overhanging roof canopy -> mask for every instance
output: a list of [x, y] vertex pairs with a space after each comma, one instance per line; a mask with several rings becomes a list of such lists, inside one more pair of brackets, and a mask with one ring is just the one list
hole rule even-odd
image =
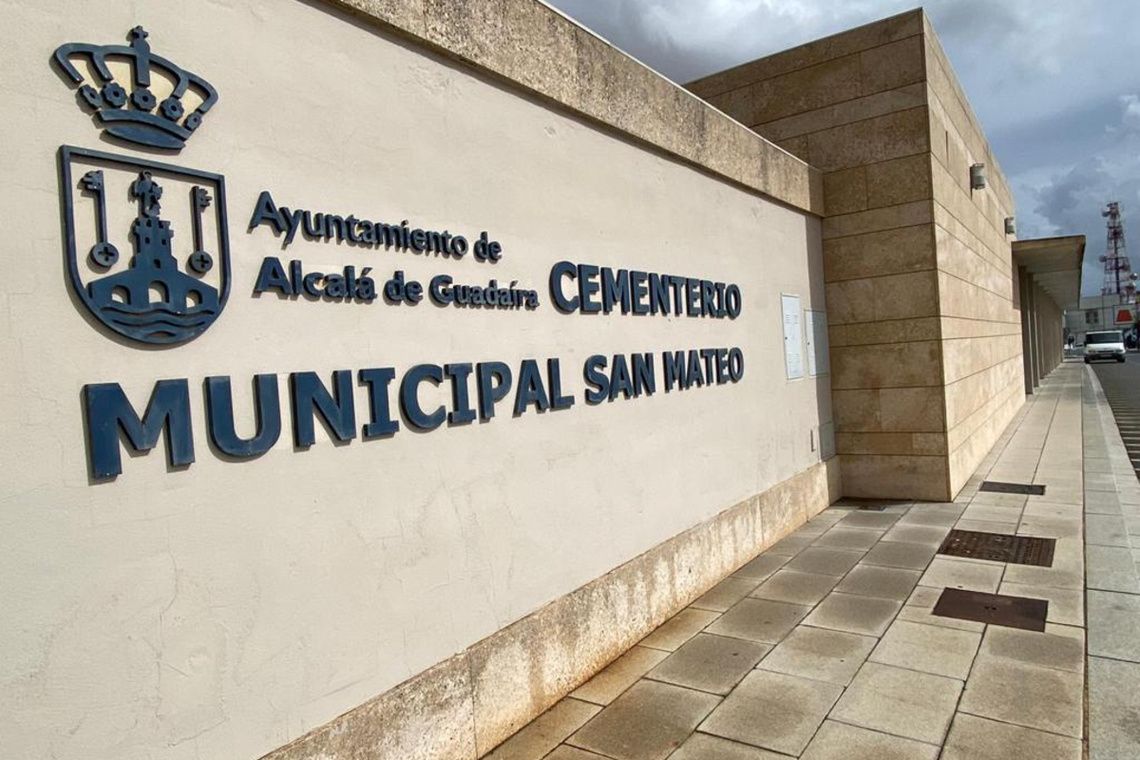
[[1038, 285], [1047, 292], [1061, 310], [1079, 309], [1082, 265], [1086, 239], [1084, 235], [1019, 240], [1012, 243], [1014, 264], [1023, 267]]

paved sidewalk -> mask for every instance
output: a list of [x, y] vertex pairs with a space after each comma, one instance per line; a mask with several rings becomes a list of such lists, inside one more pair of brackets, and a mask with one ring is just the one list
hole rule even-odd
[[1085, 499], [1088, 627], [1089, 760], [1116, 760], [1120, 758], [1140, 758], [1140, 572], [1140, 485], [1097, 377], [1089, 369], [1084, 390]]
[[[889, 503], [880, 511], [839, 504], [739, 569], [487, 757], [496, 760], [770, 760], [785, 758], [996, 760], [1082, 758], [1085, 729], [1085, 619], [1084, 470], [1089, 471], [1089, 609], [1098, 621], [1090, 641], [1092, 690], [1114, 697], [1093, 706], [1093, 759], [1138, 757], [1136, 700], [1128, 698], [1140, 692], [1140, 656], [1135, 629], [1126, 634], [1140, 598], [1126, 527], [1138, 528], [1140, 487], [1122, 491], [1117, 504], [1110, 499], [1129, 464], [1116, 461], [1124, 447], [1101, 432], [1116, 432], [1080, 364], [1066, 363], [1052, 374], [1014, 420], [955, 503]], [[932, 615], [932, 607], [947, 587], [1049, 600], [1046, 631], [1036, 632]], [[1057, 538], [1052, 568], [935, 555], [950, 528]], [[982, 479], [1046, 485], [1044, 497], [977, 491]], [[1095, 458], [1082, 458], [1082, 409], [1085, 415], [1084, 444]], [[1124, 558], [1134, 575], [1125, 578]]]

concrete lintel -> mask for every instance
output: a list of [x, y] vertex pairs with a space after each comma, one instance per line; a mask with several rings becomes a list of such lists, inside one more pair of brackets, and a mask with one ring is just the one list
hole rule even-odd
[[1068, 236], [1031, 239], [1015, 241], [1012, 245], [1014, 264], [1023, 268], [1033, 279], [1053, 300], [1059, 309], [1064, 310], [1079, 308], [1082, 265], [1086, 241], [1085, 235]]

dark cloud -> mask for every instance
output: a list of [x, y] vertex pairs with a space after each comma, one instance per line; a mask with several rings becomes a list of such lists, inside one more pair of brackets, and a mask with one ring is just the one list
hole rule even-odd
[[[930, 0], [924, 6], [1015, 191], [1020, 236], [1086, 234], [1092, 267], [1105, 246], [1101, 210], [1110, 199], [1122, 202], [1127, 226], [1140, 247], [1140, 70], [1135, 65], [1134, 32], [1140, 28], [1140, 3], [1130, 0], [1069, 0], [1060, 3], [1037, 0]], [[849, 0], [841, 3], [824, 0], [550, 0], [552, 5], [674, 81], [684, 82], [796, 45], [914, 8], [914, 0]], [[1099, 273], [1090, 281], [1086, 265], [1085, 292], [1099, 290]]]
[[1073, 167], [1065, 174], [1054, 178], [1051, 182], [1036, 191], [1034, 212], [1051, 227], [1050, 234], [1062, 234], [1064, 230], [1075, 229], [1083, 227], [1091, 207], [1095, 208], [1093, 198], [1104, 197], [1106, 189], [1112, 185], [1112, 180], [1097, 159], [1086, 165]]
[[[1078, 160], [1039, 178], [1033, 178], [1034, 169], [1029, 170], [1030, 177], [1019, 180], [1023, 186], [1017, 195], [1022, 218], [1028, 221], [1022, 228], [1023, 235], [1040, 236], [1071, 234], [1086, 234], [1087, 240], [1083, 290], [1087, 294], [1097, 293], [1103, 283], [1099, 257], [1106, 252], [1106, 231], [1102, 211], [1109, 201], [1120, 201], [1127, 233], [1140, 245], [1140, 99], [1132, 94], [1116, 98], [1114, 117], [1103, 120], [1098, 139], [1089, 147], [1076, 138], [1066, 140], [1068, 132], [1062, 129], [1044, 130], [1035, 138], [1041, 142], [1056, 144], [1059, 151], [1069, 147]], [[1025, 139], [1035, 139], [1030, 133]]]

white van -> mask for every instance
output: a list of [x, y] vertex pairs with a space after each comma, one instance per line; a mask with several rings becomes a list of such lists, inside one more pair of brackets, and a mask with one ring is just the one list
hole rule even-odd
[[1118, 362], [1125, 362], [1125, 349], [1122, 332], [1118, 330], [1108, 331], [1088, 332], [1085, 337], [1084, 358], [1085, 364], [1090, 363], [1094, 359], [1114, 359]]

